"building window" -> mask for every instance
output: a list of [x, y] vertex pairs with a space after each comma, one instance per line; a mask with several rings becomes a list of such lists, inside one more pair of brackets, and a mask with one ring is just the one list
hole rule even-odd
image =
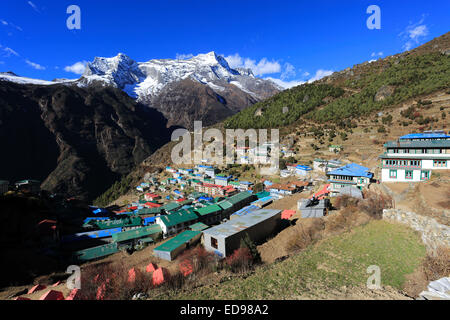
[[396, 179], [397, 177], [397, 170], [390, 170], [389, 177], [392, 179]]
[[446, 167], [447, 165], [447, 161], [445, 160], [434, 160], [433, 162], [433, 166], [436, 167]]
[[211, 246], [216, 249], [218, 249], [218, 240], [212, 237], [211, 238]]
[[428, 171], [421, 171], [421, 180], [428, 180], [430, 177], [430, 172]]
[[413, 171], [411, 170], [406, 170], [405, 173], [405, 178], [408, 179], [413, 179]]

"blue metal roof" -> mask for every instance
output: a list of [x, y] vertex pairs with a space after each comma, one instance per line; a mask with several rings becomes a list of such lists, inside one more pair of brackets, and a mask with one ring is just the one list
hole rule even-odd
[[312, 170], [311, 167], [304, 165], [297, 165], [296, 168], [297, 169], [301, 170], [310, 171]]
[[412, 134], [408, 134], [401, 137], [398, 139], [427, 139], [446, 138], [450, 138], [450, 135], [448, 135], [444, 133], [410, 133]]
[[370, 169], [359, 165], [357, 164], [352, 163], [334, 170], [328, 173], [327, 175], [337, 175], [346, 176], [359, 177], [363, 177], [372, 178], [374, 174], [369, 172]]
[[232, 176], [220, 176], [216, 175], [215, 178], [215, 179], [222, 180], [227, 180], [232, 178]]

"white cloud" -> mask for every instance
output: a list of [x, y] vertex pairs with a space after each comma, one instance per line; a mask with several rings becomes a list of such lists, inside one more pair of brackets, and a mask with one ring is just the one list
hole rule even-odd
[[46, 68], [42, 66], [27, 59], [27, 60], [24, 61], [33, 68], [37, 70], [45, 70]]
[[38, 8], [32, 1], [28, 1], [28, 3], [36, 12], [40, 13], [39, 9]]
[[11, 57], [9, 56], [13, 55], [17, 57], [20, 56], [16, 51], [8, 47], [2, 47], [2, 45], [0, 45], [0, 47], [4, 53], [3, 56], [6, 57]]
[[190, 53], [191, 54], [181, 54], [177, 53], [176, 55], [176, 59], [179, 60], [186, 60], [191, 58], [195, 56], [194, 55]]
[[[270, 80], [274, 82], [280, 86], [286, 89], [301, 85], [305, 83], [311, 83], [313, 82], [321, 79], [332, 74], [333, 72], [332, 70], [328, 70], [320, 69], [318, 70], [317, 70], [314, 76], [308, 80], [307, 81], [299, 79], [287, 81], [284, 80], [271, 77], [267, 77], [264, 79], [269, 80]], [[307, 76], [311, 75], [307, 72], [306, 72], [302, 74]]]
[[305, 71], [302, 75], [303, 77], [307, 77], [310, 76], [310, 73], [306, 71], [306, 73]]
[[285, 63], [284, 66], [284, 71], [282, 72], [280, 77], [282, 80], [286, 80], [292, 78], [296, 76], [296, 71], [295, 67], [291, 64], [289, 63]]
[[304, 84], [305, 82], [306, 81], [297, 80], [287, 81], [283, 81], [283, 80], [270, 77], [266, 77], [265, 80], [270, 80], [285, 89], [287, 89]]
[[334, 71], [330, 70], [318, 69], [315, 74], [312, 78], [308, 80], [308, 83], [312, 83], [313, 82], [321, 79], [334, 73], [332, 72]]
[[378, 52], [373, 52], [371, 55], [371, 57], [380, 57], [384, 55], [384, 54], [385, 53], [381, 52], [376, 53]]
[[67, 66], [63, 69], [67, 72], [69, 72], [74, 73], [80, 75], [84, 73], [86, 66], [87, 62], [85, 61], [81, 61], [73, 64], [74, 65]]
[[243, 65], [243, 59], [240, 55], [236, 53], [237, 54], [231, 55], [230, 55], [226, 57], [225, 58], [231, 68], [235, 68], [242, 67]]
[[245, 58], [241, 57], [237, 52], [236, 54], [225, 57], [227, 61], [231, 68], [248, 68], [252, 70], [254, 75], [259, 76], [267, 74], [272, 74], [281, 72], [281, 66], [279, 62], [274, 60], [270, 61], [266, 58], [262, 58], [259, 62], [250, 58]]
[[421, 20], [414, 24], [410, 24], [406, 27], [404, 31], [399, 34], [405, 42], [403, 45], [403, 49], [407, 51], [412, 49], [414, 45], [419, 45], [429, 33], [429, 30], [426, 24], [424, 24], [425, 16], [423, 16]]
[[5, 21], [7, 20], [0, 19], [0, 22], [2, 25], [11, 27], [20, 31], [24, 31], [23, 30], [20, 26], [18, 26], [11, 22]]

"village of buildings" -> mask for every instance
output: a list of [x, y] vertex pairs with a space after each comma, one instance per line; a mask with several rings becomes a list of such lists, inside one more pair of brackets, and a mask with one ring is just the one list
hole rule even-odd
[[[136, 199], [116, 210], [91, 206], [91, 215], [83, 218], [82, 226], [78, 232], [71, 234], [49, 234], [49, 241], [59, 241], [64, 247], [72, 250], [74, 261], [84, 262], [103, 258], [123, 250], [136, 250], [150, 244], [155, 245], [152, 254], [162, 260], [173, 261], [187, 248], [200, 244], [208, 251], [215, 253], [219, 259], [227, 257], [240, 247], [240, 241], [246, 234], [254, 241], [260, 243], [275, 233], [282, 220], [289, 220], [296, 212], [300, 212], [302, 218], [319, 218], [332, 213], [331, 198], [343, 195], [362, 198], [366, 189], [373, 183], [420, 182], [428, 180], [437, 172], [450, 169], [450, 135], [442, 131], [407, 134], [385, 144], [385, 151], [379, 158], [379, 176], [375, 176], [374, 171], [357, 163], [350, 163], [340, 160], [315, 159], [312, 164], [288, 163], [276, 178], [270, 177], [256, 181], [240, 180], [229, 173], [226, 167], [219, 169], [205, 160], [203, 164], [188, 168], [169, 166], [160, 174], [147, 174], [133, 192]], [[297, 201], [297, 210], [271, 209], [266, 207], [284, 198], [309, 191], [314, 196]], [[39, 182], [30, 180], [16, 182], [14, 188], [28, 192], [38, 192]], [[282, 157], [287, 158], [295, 156], [295, 151], [282, 147]], [[9, 182], [0, 180], [0, 193], [8, 192]], [[248, 150], [239, 150], [244, 164]], [[330, 146], [336, 155], [341, 146]], [[259, 150], [254, 153], [266, 158], [267, 154]], [[56, 222], [48, 222], [51, 227], [55, 230]], [[97, 246], [88, 246], [95, 239]], [[98, 240], [104, 244], [98, 246]]]

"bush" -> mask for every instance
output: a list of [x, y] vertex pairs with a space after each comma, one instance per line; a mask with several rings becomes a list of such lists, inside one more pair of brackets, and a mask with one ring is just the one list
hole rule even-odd
[[248, 234], [249, 233], [245, 233], [244, 237], [241, 239], [240, 246], [242, 248], [247, 248], [252, 256], [253, 261], [259, 263], [261, 260], [261, 258], [258, 250], [256, 245], [251, 239]]
[[377, 132], [380, 133], [386, 133], [386, 130], [384, 126], [380, 126], [379, 128], [378, 126]]
[[425, 275], [428, 282], [434, 281], [444, 277], [448, 277], [450, 273], [450, 249], [445, 247], [440, 247], [436, 249], [435, 254], [428, 254], [423, 263], [423, 270]]
[[232, 272], [237, 273], [243, 273], [248, 272], [251, 268], [253, 264], [253, 258], [251, 253], [249, 249], [247, 248], [240, 248], [236, 250], [235, 250], [233, 254], [230, 256], [226, 258], [225, 263], [226, 265]]
[[344, 195], [342, 196], [336, 197], [334, 203], [334, 207], [337, 209], [341, 209], [352, 206], [355, 208], [359, 200], [350, 196], [346, 195]]
[[376, 192], [365, 191], [363, 194], [363, 199], [359, 199], [344, 195], [336, 198], [334, 205], [337, 209], [341, 209], [346, 210], [346, 213], [356, 211], [356, 209], [367, 214], [371, 217], [377, 219], [381, 219], [383, 211], [383, 209], [388, 209], [393, 207], [393, 201], [391, 196], [374, 193]]
[[217, 261], [216, 256], [212, 253], [207, 251], [202, 247], [196, 247], [196, 248], [185, 251], [178, 259], [182, 264], [190, 267], [192, 271], [192, 274], [197, 274], [201, 273], [206, 274], [215, 271], [217, 268]]
[[364, 199], [359, 201], [358, 202], [358, 209], [366, 213], [373, 218], [378, 219], [382, 219], [383, 209], [388, 209], [393, 207], [393, 202], [392, 197], [372, 192], [364, 192]]
[[81, 290], [80, 288], [78, 299], [83, 300], [131, 300], [134, 295], [138, 293], [147, 293], [152, 287], [151, 274], [136, 269], [136, 277], [134, 282], [128, 282], [128, 270], [121, 264], [117, 263], [115, 264], [99, 264], [86, 267], [81, 274]]

